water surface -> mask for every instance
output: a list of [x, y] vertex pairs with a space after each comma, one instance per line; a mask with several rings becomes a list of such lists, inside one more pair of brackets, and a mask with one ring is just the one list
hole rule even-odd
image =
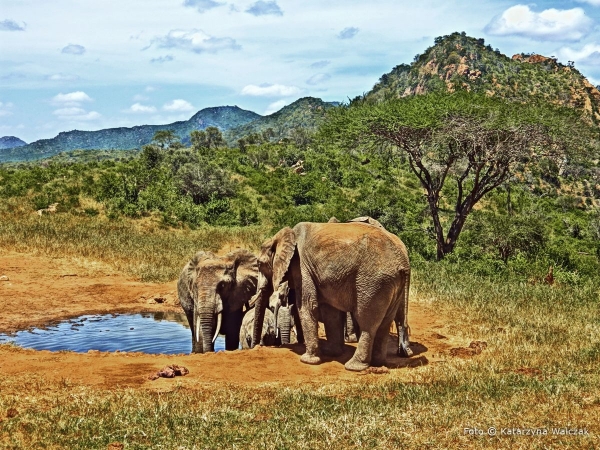
[[[154, 312], [156, 313], [88, 315], [64, 321], [46, 328], [21, 331], [13, 335], [0, 334], [0, 343], [12, 342], [24, 348], [55, 351], [67, 350], [84, 353], [90, 350], [136, 352], [170, 354], [191, 353], [191, 333], [186, 317], [183, 313], [165, 312]], [[225, 350], [224, 337], [219, 335], [215, 343], [215, 351]]]

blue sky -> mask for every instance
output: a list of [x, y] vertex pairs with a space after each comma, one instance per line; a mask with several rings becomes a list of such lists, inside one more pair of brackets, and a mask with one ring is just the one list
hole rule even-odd
[[328, 101], [343, 101], [370, 90], [382, 74], [401, 63], [409, 63], [433, 43], [434, 37], [460, 31], [481, 39], [508, 55], [525, 52], [558, 57], [560, 62], [574, 61], [576, 67], [594, 84], [600, 84], [600, 0], [540, 1], [533, 3], [499, 0], [327, 0], [228, 1], [224, 0], [102, 0], [94, 2], [79, 0], [0, 0], [0, 135], [14, 135], [29, 142], [74, 129], [87, 130], [186, 120], [201, 108], [231, 104], [263, 114], [271, 113], [303, 96], [316, 96]]

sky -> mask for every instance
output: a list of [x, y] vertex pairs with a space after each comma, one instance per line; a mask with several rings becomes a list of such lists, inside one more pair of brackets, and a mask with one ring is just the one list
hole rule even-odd
[[541, 0], [531, 4], [507, 0], [265, 0], [94, 0], [0, 0], [0, 136], [16, 136], [28, 142], [55, 137], [61, 131], [98, 129], [149, 124], [164, 124], [188, 119], [196, 112], [207, 107], [233, 105], [267, 116], [301, 97], [312, 96], [328, 101], [347, 101], [370, 90], [382, 75], [401, 63], [408, 63], [433, 44], [434, 38], [457, 31], [481, 39], [508, 56], [523, 52], [557, 57], [563, 63], [570, 61], [594, 84], [600, 84], [600, 0]]

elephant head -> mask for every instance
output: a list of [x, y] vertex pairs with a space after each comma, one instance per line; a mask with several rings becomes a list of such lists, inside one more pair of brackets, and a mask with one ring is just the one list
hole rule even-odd
[[[281, 285], [284, 281], [291, 261], [296, 251], [296, 236], [291, 228], [287, 227], [281, 230], [272, 238], [263, 243], [260, 254], [258, 258], [258, 267], [259, 271], [257, 295], [256, 296], [256, 308], [253, 337], [253, 346], [260, 342], [260, 336], [264, 317], [264, 313], [270, 298], [274, 292], [279, 291]], [[293, 286], [289, 286], [288, 291]]]
[[224, 256], [218, 256], [208, 252], [198, 252], [183, 269], [178, 284], [178, 293], [181, 304], [186, 314], [192, 333], [192, 353], [202, 353], [214, 351], [214, 342], [219, 333], [225, 334], [226, 350], [234, 350], [238, 348], [239, 340], [239, 332], [243, 315], [243, 307], [252, 297], [256, 290], [258, 273], [256, 256], [246, 250], [237, 250]]

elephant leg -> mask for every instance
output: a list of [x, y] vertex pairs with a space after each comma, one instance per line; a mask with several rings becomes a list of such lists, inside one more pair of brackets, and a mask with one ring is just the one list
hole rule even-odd
[[225, 349], [229, 351], [233, 350], [237, 350], [239, 347], [239, 343], [240, 329], [242, 324], [243, 316], [243, 311], [244, 310], [240, 309], [229, 313], [228, 312], [226, 320], [223, 325], [222, 329], [225, 335]]
[[301, 357], [301, 362], [314, 365], [321, 363], [318, 344], [318, 317], [319, 313], [317, 301], [316, 289], [309, 275], [302, 277], [302, 288], [296, 292], [301, 325], [304, 333], [306, 351]]
[[366, 369], [370, 366], [372, 350], [377, 329], [375, 326], [373, 329], [362, 329], [356, 350], [353, 356], [345, 365], [345, 369], [352, 371], [361, 371]]
[[375, 336], [371, 361], [371, 365], [375, 367], [385, 366], [387, 353], [387, 347], [389, 339], [389, 333], [391, 324], [396, 314], [395, 308], [390, 307], [390, 309], [384, 318], [379, 327]]
[[296, 333], [297, 343], [304, 344], [304, 336], [302, 328], [301, 323], [298, 306], [298, 303], [296, 295], [296, 289], [290, 289], [288, 296], [288, 301], [294, 305], [291, 309], [295, 327]]
[[344, 345], [344, 336], [343, 332], [344, 328], [344, 322], [347, 314], [326, 303], [319, 303], [319, 310], [322, 322], [324, 323], [327, 340], [321, 343], [322, 347], [323, 353], [330, 356], [339, 356], [343, 353]]
[[354, 343], [358, 342], [358, 338], [360, 331], [357, 323], [352, 314], [349, 311], [346, 315], [345, 332], [344, 331], [345, 342]]

